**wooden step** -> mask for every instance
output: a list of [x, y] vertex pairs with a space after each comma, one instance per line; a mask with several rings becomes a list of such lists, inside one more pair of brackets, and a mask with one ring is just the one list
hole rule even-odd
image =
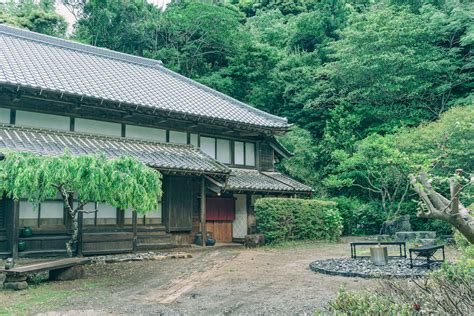
[[167, 249], [174, 248], [177, 246], [171, 243], [140, 243], [138, 244], [137, 245], [137, 249], [140, 250], [154, 250]]

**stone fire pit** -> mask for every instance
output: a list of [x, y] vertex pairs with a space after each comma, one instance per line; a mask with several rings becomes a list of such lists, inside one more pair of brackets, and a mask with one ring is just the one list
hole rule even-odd
[[376, 278], [385, 277], [395, 277], [399, 278], [416, 277], [421, 277], [425, 275], [434, 269], [439, 268], [440, 264], [433, 265], [431, 270], [425, 268], [419, 267], [410, 268], [410, 260], [406, 258], [389, 258], [386, 266], [377, 266], [372, 263], [369, 258], [359, 258], [355, 259], [349, 258], [337, 258], [335, 259], [330, 259], [314, 261], [309, 266], [312, 271], [332, 275], [339, 275], [349, 277]]

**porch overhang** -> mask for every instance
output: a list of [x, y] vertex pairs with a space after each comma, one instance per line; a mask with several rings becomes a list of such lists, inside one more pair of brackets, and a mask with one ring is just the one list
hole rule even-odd
[[67, 150], [73, 155], [82, 155], [102, 153], [111, 158], [117, 158], [121, 156], [127, 156], [134, 157], [145, 164], [165, 174], [174, 174], [206, 176], [223, 183], [230, 173], [230, 169], [226, 166], [207, 156], [194, 146], [155, 142], [121, 137], [101, 136], [82, 133], [19, 127], [0, 124], [0, 151], [7, 154], [9, 150], [13, 151], [28, 152], [44, 155], [58, 155], [63, 153]]
[[226, 184], [225, 189], [227, 191], [253, 193], [267, 193], [290, 194], [302, 194], [309, 195], [313, 192], [312, 188], [301, 183], [290, 177], [276, 171], [266, 172], [256, 170], [242, 169], [230, 169], [232, 170]]

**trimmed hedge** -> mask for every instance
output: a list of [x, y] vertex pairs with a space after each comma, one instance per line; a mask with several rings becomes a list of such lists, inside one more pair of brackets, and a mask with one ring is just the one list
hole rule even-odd
[[266, 242], [273, 243], [296, 240], [316, 240], [320, 239], [333, 240], [337, 240], [342, 232], [342, 218], [337, 208], [337, 203], [330, 201], [282, 198], [261, 198], [256, 201], [255, 207], [257, 226], [260, 233], [264, 234]]

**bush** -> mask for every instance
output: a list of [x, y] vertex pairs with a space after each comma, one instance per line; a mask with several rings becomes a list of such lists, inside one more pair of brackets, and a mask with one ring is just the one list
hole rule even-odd
[[335, 300], [330, 303], [330, 308], [337, 313], [360, 315], [458, 315], [470, 315], [474, 309], [474, 265], [474, 246], [470, 245], [462, 250], [462, 255], [457, 259], [455, 264], [445, 263], [440, 269], [429, 274], [426, 278], [405, 280], [389, 279], [380, 281], [380, 288], [368, 291], [362, 291], [349, 293], [342, 289]]
[[321, 239], [334, 240], [338, 239], [342, 231], [342, 219], [337, 208], [337, 203], [329, 201], [277, 198], [263, 198], [256, 201], [255, 207], [258, 230], [263, 233], [267, 242], [274, 243], [296, 240], [312, 240]]
[[342, 217], [343, 223], [343, 235], [347, 236], [352, 235], [369, 235], [378, 234], [385, 219], [385, 213], [379, 209], [382, 208], [372, 203], [365, 203], [355, 198], [341, 197], [332, 199], [337, 203], [339, 211]]

